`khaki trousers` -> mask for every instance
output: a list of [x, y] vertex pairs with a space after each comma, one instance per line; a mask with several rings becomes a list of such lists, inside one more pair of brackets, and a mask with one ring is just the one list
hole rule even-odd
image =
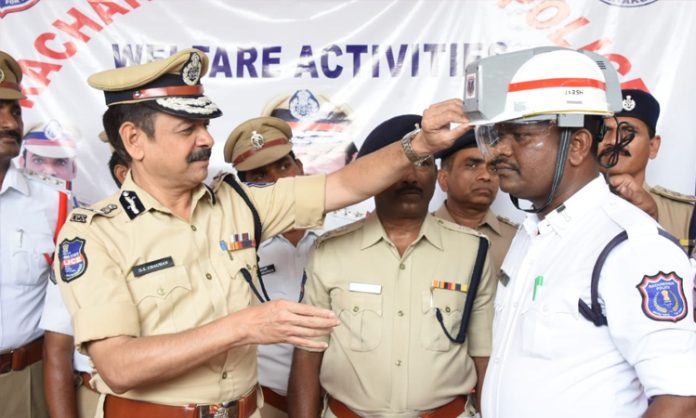
[[6, 373], [0, 375], [0, 399], [2, 399], [2, 404], [0, 407], [0, 418], [48, 418], [48, 412], [44, 397], [43, 382], [43, 362], [39, 361], [19, 371], [13, 371]]

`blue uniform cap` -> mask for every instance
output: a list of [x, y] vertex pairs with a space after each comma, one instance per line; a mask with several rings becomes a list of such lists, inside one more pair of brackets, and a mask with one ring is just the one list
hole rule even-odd
[[623, 101], [621, 111], [615, 114], [616, 117], [634, 117], [644, 122], [650, 130], [653, 135], [656, 131], [656, 126], [660, 112], [660, 106], [657, 100], [649, 93], [642, 90], [634, 89], [623, 89], [622, 94]]
[[455, 141], [452, 146], [435, 154], [435, 158], [438, 159], [444, 160], [448, 158], [460, 150], [468, 148], [473, 148], [477, 146], [474, 129], [469, 130]]
[[357, 159], [378, 150], [392, 143], [399, 141], [408, 133], [416, 129], [420, 126], [422, 116], [413, 114], [407, 114], [405, 115], [399, 115], [385, 121], [380, 124], [370, 132], [360, 148]]

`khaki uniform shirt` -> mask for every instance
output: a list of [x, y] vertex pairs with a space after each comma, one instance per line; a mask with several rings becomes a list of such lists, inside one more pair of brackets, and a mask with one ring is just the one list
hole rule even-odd
[[[240, 270], [246, 268], [255, 275], [256, 255], [253, 243], [253, 222], [251, 212], [231, 186], [218, 183], [214, 190], [202, 185], [193, 191], [191, 222], [187, 222], [174, 215], [153, 197], [135, 184], [129, 174], [119, 193], [102, 201], [96, 209], [75, 209], [60, 234], [58, 256], [54, 268], [64, 298], [73, 318], [76, 343], [83, 353], [85, 342], [116, 336], [139, 337], [175, 333], [197, 327], [247, 307], [252, 303], [252, 293]], [[257, 383], [256, 346], [248, 345], [234, 348], [171, 380], [122, 393], [122, 397], [172, 405], [211, 404], [240, 398]], [[325, 176], [308, 176], [280, 180], [275, 185], [264, 187], [245, 187], [259, 213], [263, 227], [262, 240], [292, 228], [314, 227], [321, 223], [323, 215]], [[113, 393], [98, 373], [92, 381], [101, 393]], [[221, 249], [223, 239], [228, 248], [243, 247], [229, 252]]]
[[454, 337], [458, 334], [467, 292], [432, 287], [434, 280], [461, 283], [466, 291], [472, 273], [480, 236], [476, 231], [427, 215], [418, 236], [401, 257], [376, 216], [328, 233], [319, 239], [307, 269], [305, 303], [331, 309], [336, 313], [341, 322], [328, 337], [319, 338], [330, 343], [323, 356], [320, 377], [321, 384], [329, 394], [362, 416], [379, 416], [428, 410], [444, 405], [458, 395], [469, 393], [476, 386], [477, 378], [472, 357], [488, 357], [491, 350], [491, 327], [495, 284], [487, 256], [470, 320], [465, 342], [461, 344], [451, 343], [436, 317], [436, 309], [440, 310], [446, 330]]
[[668, 190], [659, 186], [651, 187], [646, 185], [645, 187], [657, 204], [658, 216], [658, 221], [665, 230], [678, 239], [679, 239], [683, 247], [687, 247], [689, 238], [688, 234], [691, 217], [694, 210], [694, 204], [696, 201], [696, 197], [682, 194]]
[[[496, 215], [489, 209], [483, 220], [478, 227], [477, 230], [485, 235], [489, 238], [491, 245], [492, 271], [497, 274], [508, 251], [512, 241], [518, 229], [518, 225], [506, 218]], [[433, 214], [437, 217], [455, 223], [456, 222], [449, 212], [444, 202], [441, 207]]]

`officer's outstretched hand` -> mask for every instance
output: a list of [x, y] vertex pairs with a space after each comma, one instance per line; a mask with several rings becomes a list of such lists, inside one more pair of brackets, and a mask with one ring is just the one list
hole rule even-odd
[[641, 209], [652, 217], [657, 220], [658, 212], [656, 202], [644, 188], [629, 174], [617, 174], [609, 177], [609, 183], [614, 189], [618, 195]]
[[289, 343], [301, 348], [318, 349], [326, 348], [326, 343], [307, 338], [328, 335], [340, 322], [332, 311], [312, 306], [284, 300], [275, 300], [258, 305], [243, 310], [245, 317], [244, 325], [246, 329], [248, 342], [258, 344]]
[[[424, 111], [421, 123], [421, 133], [413, 139], [412, 145], [417, 155], [429, 155], [446, 148], [450, 147], [454, 142], [458, 138], [471, 128], [464, 112], [464, 105], [462, 99], [452, 99], [434, 104], [429, 107]], [[451, 124], [460, 124], [451, 127]]]

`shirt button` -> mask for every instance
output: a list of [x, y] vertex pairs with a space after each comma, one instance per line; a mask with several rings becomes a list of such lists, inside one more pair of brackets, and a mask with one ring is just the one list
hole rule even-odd
[[165, 294], [165, 290], [164, 289], [160, 287], [157, 291], [157, 294], [161, 296], [163, 296]]
[[206, 273], [205, 278], [206, 276], [206, 279], [210, 280], [212, 279], [212, 275], [210, 273]]
[[445, 312], [449, 313], [451, 312], [451, 308], [448, 306], [446, 306], [445, 311]]
[[401, 310], [400, 309], [397, 313], [397, 314], [399, 317], [403, 317], [404, 316], [404, 312]]
[[358, 312], [359, 311], [359, 307], [358, 306], [354, 306], [353, 310], [354, 312]]
[[195, 232], [196, 230], [197, 232], [197, 229], [195, 225], [191, 225], [190, 228], [191, 226], [191, 230]]
[[400, 366], [402, 364], [401, 360], [397, 360], [395, 363], [396, 366]]
[[222, 378], [225, 379], [226, 379], [228, 374], [226, 373], [228, 372], [223, 372], [222, 374]]
[[402, 270], [404, 270], [406, 267], [403, 263], [399, 265], [399, 268]]

